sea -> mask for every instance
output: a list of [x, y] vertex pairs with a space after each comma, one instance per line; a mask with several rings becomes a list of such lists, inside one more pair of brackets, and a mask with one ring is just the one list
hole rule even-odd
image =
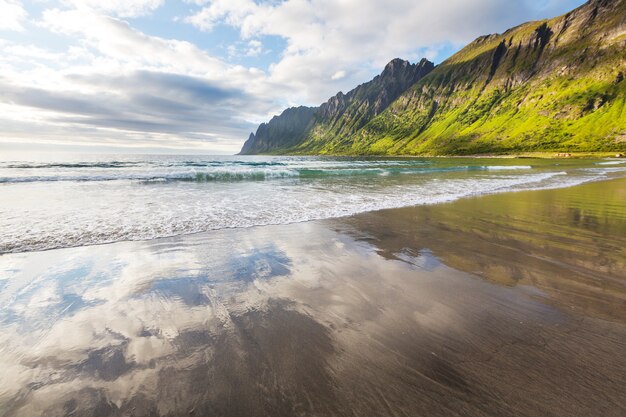
[[67, 155], [51, 154], [44, 157], [0, 158], [0, 253], [18, 253], [132, 240], [143, 240], [223, 229], [282, 224], [346, 216], [369, 211], [408, 206], [443, 203], [475, 195], [524, 190], [566, 187], [592, 181], [626, 176], [626, 159], [434, 158], [377, 158], [278, 156], [122, 155]]

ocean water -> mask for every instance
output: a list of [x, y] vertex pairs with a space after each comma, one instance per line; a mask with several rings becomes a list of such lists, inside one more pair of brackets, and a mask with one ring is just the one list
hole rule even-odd
[[602, 179], [626, 176], [626, 160], [558, 160], [477, 158], [355, 158], [219, 156], [87, 155], [56, 156], [41, 159], [25, 158], [3, 158], [0, 162], [0, 253], [23, 252], [133, 240], [141, 240], [228, 228], [242, 228], [261, 225], [281, 224], [345, 216], [379, 209], [446, 202], [473, 195], [521, 190], [565, 187]]

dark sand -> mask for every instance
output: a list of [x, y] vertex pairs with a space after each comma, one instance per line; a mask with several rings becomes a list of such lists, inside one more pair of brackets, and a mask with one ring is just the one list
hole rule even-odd
[[[626, 179], [562, 189], [502, 194], [467, 199], [448, 204], [382, 211], [326, 221], [215, 232], [177, 238], [0, 256], [0, 271], [11, 271], [11, 279], [1, 287], [0, 363], [6, 368], [0, 379], [0, 416], [586, 416], [626, 416]], [[57, 298], [31, 295], [61, 293]]]

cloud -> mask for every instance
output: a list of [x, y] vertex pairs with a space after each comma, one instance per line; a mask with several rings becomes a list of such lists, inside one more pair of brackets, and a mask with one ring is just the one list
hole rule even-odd
[[246, 53], [247, 56], [259, 56], [264, 50], [263, 51], [263, 46], [261, 42], [253, 39], [248, 42], [248, 47]]
[[202, 8], [202, 10], [186, 19], [187, 21], [200, 28], [207, 31], [213, 29], [214, 25], [221, 22], [233, 25], [239, 25], [243, 19], [257, 11], [259, 7], [253, 1], [247, 0], [233, 0], [227, 1], [217, 0], [211, 2], [209, 6]]
[[[203, 78], [174, 74], [145, 71], [135, 71], [122, 75], [67, 75], [68, 81], [78, 87], [85, 85], [94, 92], [55, 91], [23, 86], [16, 86], [7, 81], [0, 80], [0, 100], [15, 105], [48, 112], [46, 119], [51, 123], [64, 126], [66, 130], [73, 131], [82, 130], [81, 126], [118, 131], [120, 144], [129, 139], [125, 132], [183, 135], [189, 143], [198, 140], [212, 142], [209, 132], [216, 138], [224, 137], [235, 139], [255, 126], [240, 117], [240, 107], [257, 103], [257, 99], [240, 90], [225, 88]], [[264, 102], [256, 105], [262, 107]]]
[[336, 72], [331, 76], [331, 80], [339, 80], [345, 77], [346, 76], [346, 72], [342, 70]]
[[[270, 87], [263, 81], [265, 74], [257, 69], [228, 64], [204, 51], [191, 42], [146, 35], [130, 26], [128, 22], [84, 8], [78, 9], [57, 9], [43, 10], [38, 26], [75, 42], [64, 51], [53, 51], [41, 47], [4, 41], [0, 45], [5, 58], [0, 61], [1, 83], [0, 102], [12, 109], [0, 116], [3, 133], [1, 142], [15, 142], [27, 137], [47, 138], [55, 141], [83, 143], [91, 141], [104, 145], [129, 146], [165, 146], [194, 148], [198, 146], [236, 152], [240, 146], [239, 141], [253, 130], [258, 120], [266, 117], [280, 107], [266, 92]], [[247, 46], [253, 54], [262, 49], [262, 44], [250, 41]]]
[[66, 0], [65, 3], [80, 9], [86, 9], [122, 17], [136, 17], [148, 14], [160, 7], [164, 2], [164, 0], [108, 0], [104, 1], [100, 0]]
[[55, 33], [73, 36], [80, 36], [82, 43], [97, 51], [101, 55], [118, 61], [119, 66], [126, 69], [133, 68], [156, 66], [165, 68], [172, 72], [179, 72], [201, 74], [216, 74], [225, 70], [226, 65], [218, 59], [207, 54], [190, 42], [145, 35], [134, 29], [125, 21], [84, 10], [68, 10], [50, 9], [43, 12], [41, 25]]
[[271, 51], [265, 49], [263, 44], [260, 40], [256, 39], [252, 39], [245, 42], [243, 41], [238, 41], [230, 45], [226, 48], [229, 58], [252, 57], [258, 57]]
[[24, 29], [22, 25], [23, 21], [27, 18], [27, 13], [24, 9], [19, 1], [15, 0], [0, 0], [0, 30], [6, 30], [21, 31]]
[[[164, 0], [49, 0], [28, 6], [28, 11], [39, 20], [28, 20], [29, 36], [20, 41], [7, 35], [0, 43], [0, 81], [4, 89], [0, 95], [0, 143], [28, 141], [42, 143], [130, 146], [205, 146], [236, 151], [255, 126], [290, 105], [318, 105], [339, 91], [346, 91], [374, 77], [393, 56], [416, 61], [423, 57], [441, 60], [447, 52], [482, 34], [502, 30], [526, 20], [556, 14], [572, 7], [566, 0], [524, 0], [517, 2], [494, 0], [432, 2], [425, 0], [339, 0], [287, 0], [283, 1], [223, 0], [188, 0], [174, 12], [179, 18], [165, 23], [148, 16], [164, 4]], [[0, 29], [23, 30], [29, 14], [17, 0], [0, 0]]]
[[3, 47], [2, 49], [8, 59], [13, 59], [17, 58], [22, 59], [34, 59], [38, 61], [48, 61], [61, 59], [62, 55], [58, 53], [54, 53], [45, 49], [32, 45], [11, 44]]
[[[547, 3], [536, 0], [512, 2], [508, 0], [482, 0], [478, 1], [454, 0], [434, 3], [428, 0], [396, 0], [392, 2], [376, 0], [289, 0], [278, 2], [256, 2], [252, 0], [212, 0], [199, 11], [187, 18], [187, 22], [204, 31], [210, 31], [221, 25], [228, 25], [238, 29], [243, 39], [265, 36], [279, 36], [288, 42], [281, 58], [270, 67], [272, 80], [302, 93], [299, 99], [309, 103], [317, 103], [325, 99], [338, 89], [349, 89], [368, 78], [392, 58], [398, 56], [416, 60], [425, 55], [433, 56], [433, 50], [460, 46], [480, 35], [506, 29], [523, 21], [558, 13], [572, 6], [564, 0], [553, 0]], [[345, 68], [355, 68], [348, 76], [336, 76]], [[339, 83], [328, 83], [329, 79]]]

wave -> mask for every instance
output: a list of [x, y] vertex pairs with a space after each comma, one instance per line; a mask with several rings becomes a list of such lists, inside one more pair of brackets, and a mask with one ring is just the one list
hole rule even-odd
[[[16, 218], [0, 237], [0, 253], [37, 251], [69, 247], [109, 243], [128, 240], [143, 240], [195, 233], [228, 228], [238, 228], [291, 223], [347, 216], [369, 211], [417, 205], [434, 204], [451, 201], [470, 196], [510, 191], [565, 187], [597, 179], [597, 175], [569, 175], [565, 171], [515, 175], [444, 179], [435, 177], [420, 183], [373, 190], [359, 187], [347, 189], [340, 185], [336, 188], [329, 184], [315, 188], [300, 186], [252, 191], [248, 188], [228, 188], [221, 194], [206, 193], [174, 187], [156, 195], [150, 192], [142, 195], [135, 203], [123, 192], [117, 196], [102, 188], [94, 192], [89, 206], [81, 206], [80, 200], [85, 200], [84, 190], [74, 196], [69, 195], [73, 200], [64, 199], [56, 209], [30, 210], [28, 219]], [[71, 224], [61, 220], [72, 217]]]
[[[167, 182], [171, 181], [204, 182], [260, 181], [264, 180], [299, 177], [304, 178], [351, 176], [384, 176], [407, 175], [420, 175], [470, 171], [503, 171], [510, 170], [531, 169], [531, 166], [455, 166], [449, 167], [379, 166], [360, 166], [352, 164], [344, 167], [302, 167], [287, 164], [273, 163], [257, 163], [251, 164], [247, 162], [240, 165], [212, 167], [208, 164], [202, 165], [211, 169], [199, 169], [194, 165], [187, 164], [178, 169], [166, 170], [153, 167], [121, 171], [108, 171], [92, 173], [88, 170], [63, 172], [53, 171], [40, 175], [34, 175], [0, 176], [0, 183], [64, 182], [132, 181], [151, 182]], [[83, 164], [64, 164], [63, 167], [81, 168]], [[60, 167], [60, 164], [50, 164], [46, 167]], [[124, 166], [115, 165], [117, 169]], [[89, 165], [90, 169], [97, 165]], [[115, 164], [109, 163], [107, 167]], [[101, 163], [98, 167], [104, 167]]]
[[617, 165], [626, 164], [626, 160], [621, 160], [617, 161], [609, 161], [595, 163], [598, 165]]
[[42, 169], [67, 168], [71, 169], [76, 168], [122, 168], [143, 165], [139, 162], [132, 162], [110, 161], [108, 162], [87, 162], [65, 163], [7, 163], [0, 165], [1, 168], [18, 169]]
[[626, 172], [626, 167], [618, 166], [620, 167], [612, 167], [590, 168], [582, 168], [581, 170], [583, 171], [592, 173], [597, 174], [618, 173]]
[[291, 170], [251, 170], [247, 171], [225, 170], [204, 171], [188, 170], [190, 171], [158, 172], [130, 173], [114, 174], [108, 175], [104, 174], [98, 175], [63, 175], [29, 176], [0, 177], [0, 183], [56, 182], [91, 182], [114, 181], [140, 181], [144, 182], [175, 181], [201, 182], [220, 181], [229, 181], [262, 180], [273, 178], [297, 177], [299, 172]]
[[[59, 162], [45, 163], [0, 162], [0, 168], [33, 170], [36, 169], [78, 169], [82, 168], [105, 169], [144, 167], [208, 167], [224, 166], [224, 162], [217, 160], [199, 161], [186, 160], [182, 161], [118, 161], [96, 162], [79, 162], [63, 163]], [[229, 161], [228, 165], [258, 167], [287, 166], [287, 163], [275, 161], [258, 162], [254, 161]]]
[[483, 167], [486, 169], [491, 171], [510, 170], [525, 170], [532, 169], [532, 166], [525, 165], [523, 166], [489, 166]]

